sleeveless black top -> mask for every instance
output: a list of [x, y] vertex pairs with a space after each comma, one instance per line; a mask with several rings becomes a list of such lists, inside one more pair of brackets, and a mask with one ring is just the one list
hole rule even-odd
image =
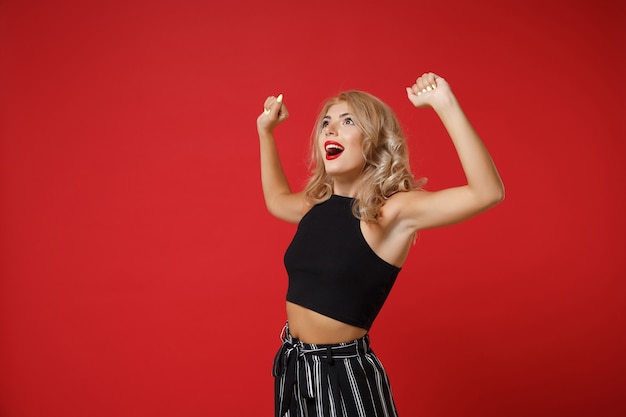
[[401, 269], [381, 259], [370, 247], [361, 233], [360, 221], [352, 213], [353, 198], [332, 195], [330, 199], [311, 208], [301, 220], [296, 233], [284, 256], [284, 262], [289, 278], [287, 301], [297, 304], [339, 321], [368, 330], [382, 307]]

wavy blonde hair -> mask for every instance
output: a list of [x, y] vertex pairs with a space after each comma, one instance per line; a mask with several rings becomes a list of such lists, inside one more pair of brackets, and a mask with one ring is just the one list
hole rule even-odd
[[322, 130], [322, 120], [331, 106], [340, 102], [346, 102], [352, 110], [355, 122], [364, 135], [362, 148], [365, 164], [353, 206], [353, 214], [361, 220], [368, 222], [376, 222], [386, 199], [397, 192], [414, 190], [422, 187], [426, 183], [425, 179], [416, 180], [410, 170], [408, 149], [405, 136], [398, 120], [391, 108], [373, 95], [361, 91], [351, 90], [343, 92], [327, 101], [318, 116], [312, 136], [310, 171], [311, 176], [305, 189], [305, 194], [308, 202], [313, 205], [328, 200], [333, 192], [333, 179], [325, 170], [323, 155], [317, 142]]

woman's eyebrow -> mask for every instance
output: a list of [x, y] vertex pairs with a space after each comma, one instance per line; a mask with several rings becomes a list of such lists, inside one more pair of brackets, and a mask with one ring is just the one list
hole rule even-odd
[[[345, 112], [347, 113], [343, 113], [338, 116], [338, 118], [341, 118], [352, 115], [351, 113]], [[329, 115], [327, 115], [325, 116], [324, 116], [322, 120], [328, 119], [332, 119], [331, 118]]]

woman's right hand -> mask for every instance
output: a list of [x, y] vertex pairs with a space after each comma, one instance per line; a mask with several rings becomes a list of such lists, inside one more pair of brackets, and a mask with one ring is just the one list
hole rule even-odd
[[290, 116], [287, 109], [283, 102], [283, 95], [281, 94], [277, 97], [271, 96], [266, 99], [264, 105], [264, 111], [257, 117], [257, 127], [259, 134], [271, 134], [276, 126], [286, 120]]

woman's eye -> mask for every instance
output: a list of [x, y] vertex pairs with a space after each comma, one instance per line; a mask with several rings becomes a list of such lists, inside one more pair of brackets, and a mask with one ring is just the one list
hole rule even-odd
[[324, 120], [321, 125], [322, 128], [326, 128], [328, 126], [329, 122], [326, 120]]
[[343, 124], [348, 125], [355, 125], [354, 121], [350, 118], [346, 118], [343, 120]]

